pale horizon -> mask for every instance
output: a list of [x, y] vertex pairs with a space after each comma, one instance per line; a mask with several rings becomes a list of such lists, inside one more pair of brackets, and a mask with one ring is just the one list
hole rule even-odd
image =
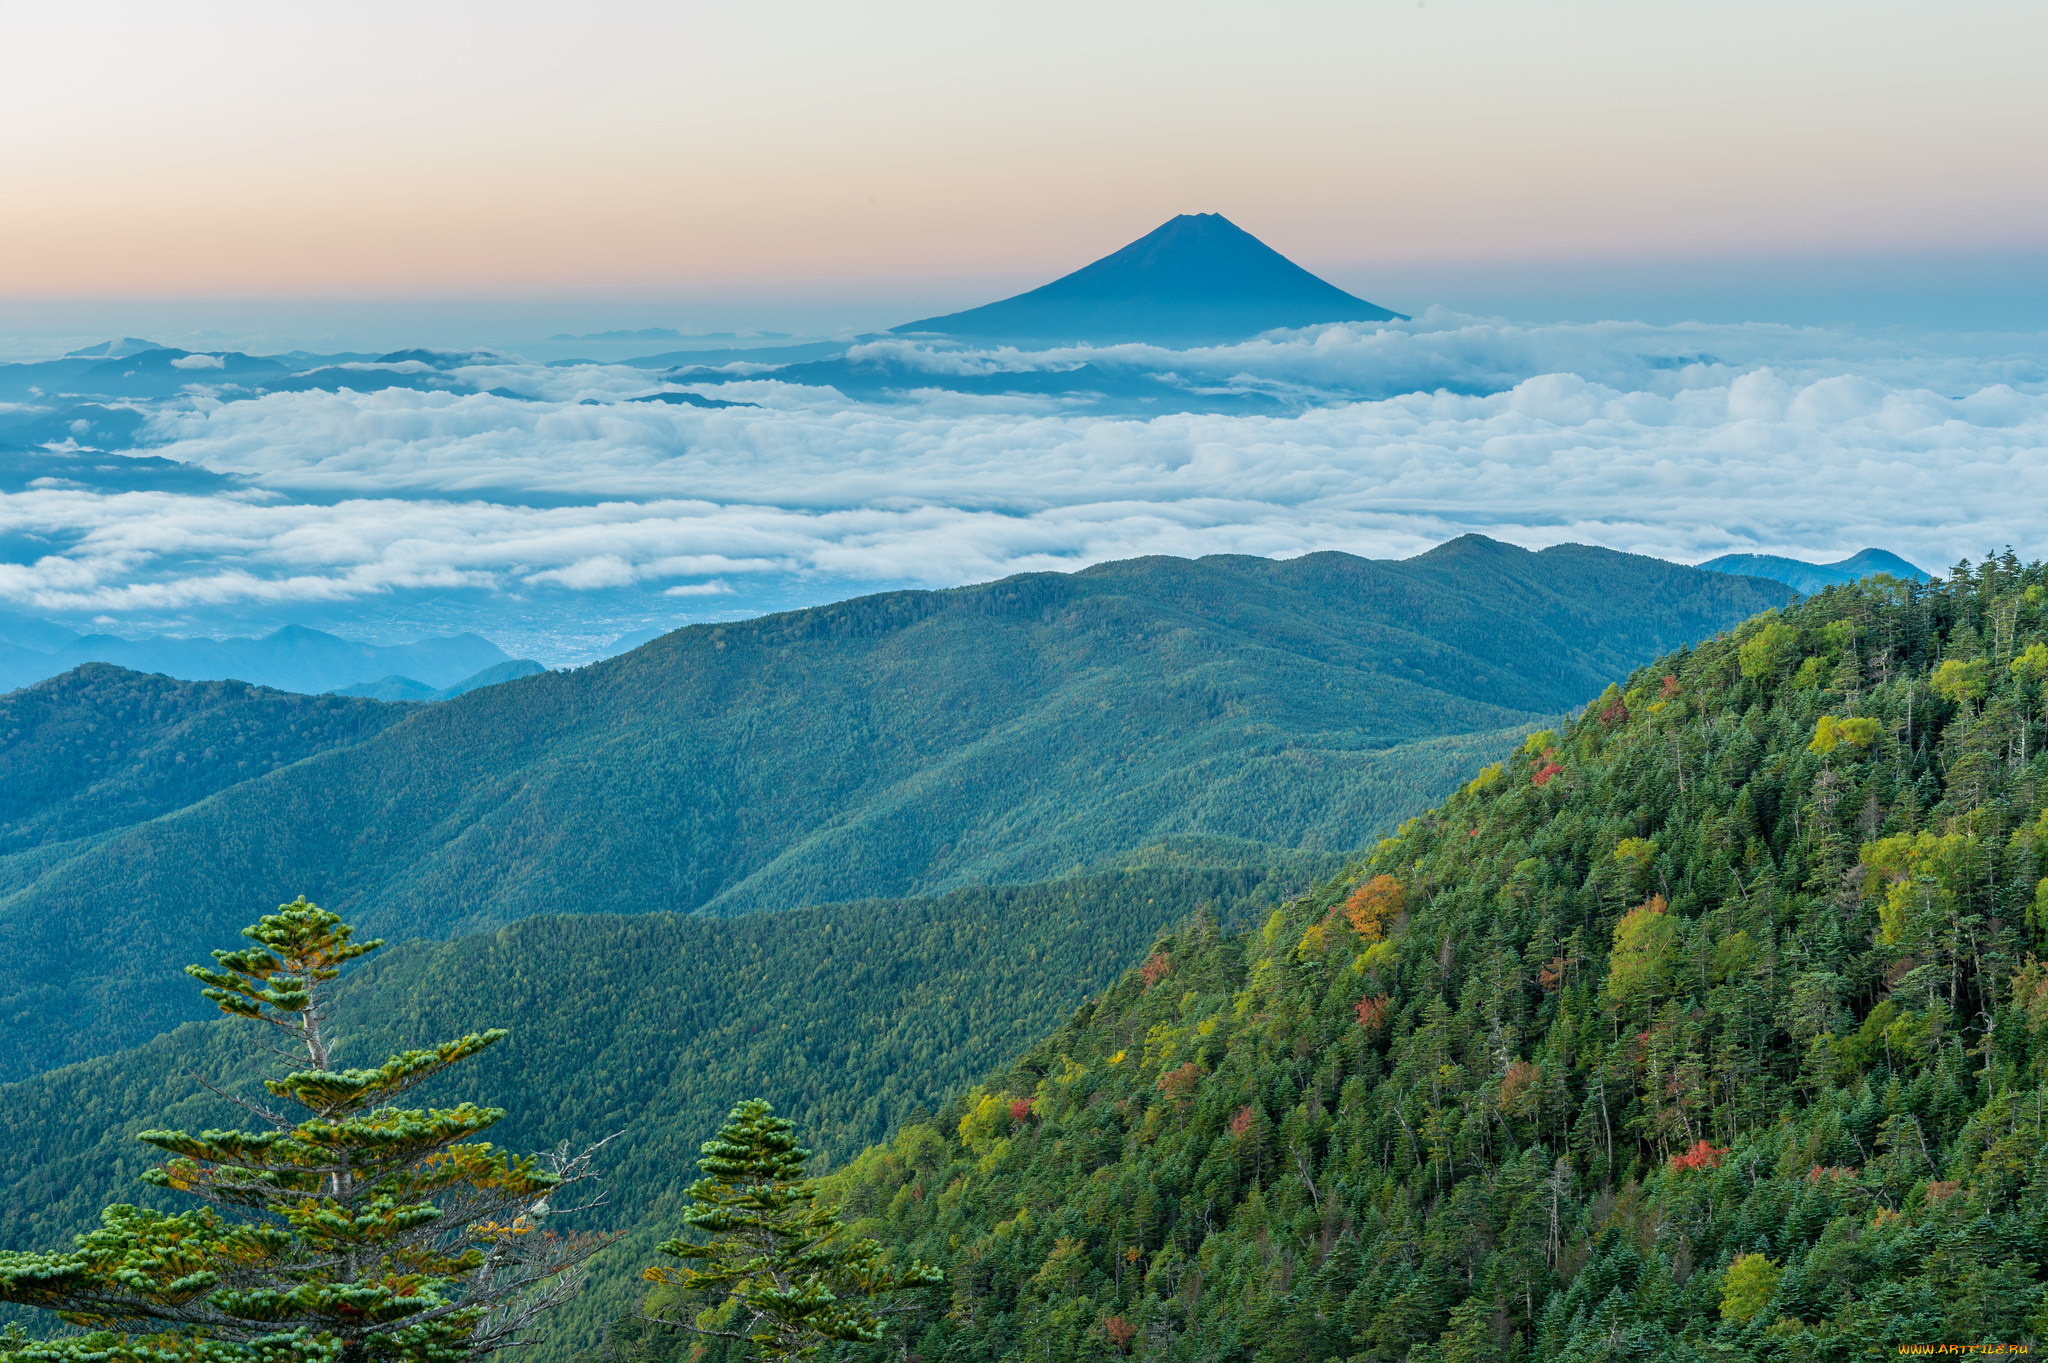
[[[1688, 563], [1749, 551], [1824, 562], [1874, 545], [1935, 569], [2010, 543], [2037, 557], [2048, 461], [2048, 87], [2033, 68], [2048, 43], [2048, 6], [1735, 2], [1704, 11], [1603, 1], [1553, 9], [1479, 0], [1357, 4], [1030, 6], [363, 5], [341, 13], [243, 3], [11, 9], [0, 69], [0, 181], [14, 191], [0, 223], [1, 609], [126, 630], [248, 634], [289, 621], [378, 638], [470, 628], [559, 662], [622, 634], [899, 586], [937, 586], [1149, 554], [1353, 552], [1400, 557], [1469, 531], [1532, 548], [1571, 540]], [[1116, 251], [1181, 213], [1216, 213], [1332, 285], [1411, 320], [1305, 317], [1190, 346], [1163, 334], [1086, 345], [861, 338], [1033, 289]], [[197, 353], [127, 364], [41, 363], [129, 338]], [[702, 359], [728, 332], [797, 349]]]
[[393, 297], [677, 291], [747, 294], [843, 289], [878, 280], [960, 281], [957, 292], [1053, 277], [1185, 211], [1220, 211], [1293, 258], [1351, 288], [1355, 268], [1555, 261], [2024, 254], [2048, 243], [2048, 97], [2032, 66], [2048, 42], [2048, 9], [2008, 2], [1959, 13], [1926, 5], [1726, 5], [1699, 12], [1602, 2], [1562, 13], [1481, 0], [1274, 7], [1253, 27], [1225, 6], [1042, 6], [970, 12], [908, 4], [858, 12], [827, 6], [583, 6], [572, 21], [542, 7], [369, 5], [334, 14], [236, 4], [11, 9], [0, 113], [17, 131], [0, 154], [14, 209], [0, 221], [0, 298]]

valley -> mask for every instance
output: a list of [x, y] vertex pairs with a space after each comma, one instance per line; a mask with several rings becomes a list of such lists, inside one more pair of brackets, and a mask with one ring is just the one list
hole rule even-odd
[[[1585, 1342], [1622, 1336], [1668, 1358], [1801, 1338], [1885, 1341], [1965, 1323], [2023, 1331], [2040, 1290], [1982, 1240], [2030, 1246], [2037, 1184], [1994, 1135], [2016, 1084], [2031, 1081], [2033, 883], [2042, 871], [2037, 729], [2048, 671], [2040, 568], [1987, 559], [1978, 577], [1925, 585], [1879, 577], [1790, 604], [1767, 583], [1583, 549], [1530, 553], [1471, 538], [1413, 560], [1142, 561], [677, 632], [582, 673], [531, 676], [425, 709], [89, 669], [14, 695], [16, 910], [97, 866], [193, 868], [206, 836], [249, 858], [252, 809], [284, 809], [269, 856], [364, 815], [339, 797], [384, 770], [416, 792], [428, 749], [545, 786], [519, 813], [555, 834], [502, 915], [386, 897], [403, 881], [450, 885], [449, 849], [417, 835], [404, 877], [356, 881], [364, 919], [403, 938], [353, 974], [335, 1004], [347, 1064], [486, 1024], [514, 1038], [426, 1096], [504, 1106], [493, 1138], [529, 1150], [620, 1134], [594, 1223], [623, 1233], [535, 1355], [568, 1363], [683, 1363], [692, 1345], [635, 1317], [640, 1266], [680, 1217], [695, 1144], [742, 1098], [764, 1097], [797, 1122], [854, 1230], [946, 1273], [901, 1327], [921, 1356], [1367, 1359], [1591, 1355]], [[121, 1198], [175, 1210], [177, 1193], [133, 1187], [138, 1129], [235, 1120], [225, 1096], [257, 1094], [241, 1027], [177, 1004], [131, 1018], [160, 1036], [67, 1026], [155, 971], [154, 993], [246, 906], [222, 903], [215, 920], [105, 946], [85, 989], [17, 993], [22, 1044], [66, 1038], [5, 1088], [0, 1225], [10, 1243], [57, 1242]], [[633, 891], [632, 846], [658, 846], [654, 821], [620, 827], [625, 781], [704, 789], [704, 726], [733, 755], [770, 727], [809, 746], [727, 790], [788, 790], [799, 768], [848, 807], [791, 806], [836, 836], [768, 845], [684, 904]], [[1832, 1267], [1844, 1210], [1867, 1205], [1890, 1251]], [[1927, 1246], [1976, 1266], [1973, 1286], [1943, 1295], [1920, 1272]], [[1730, 1264], [1751, 1253], [1771, 1312], [1734, 1303]], [[598, 836], [587, 802], [610, 819], [606, 897], [579, 839]], [[959, 853], [972, 827], [1003, 829], [1000, 861]], [[902, 885], [909, 897], [833, 899], [834, 885]], [[455, 784], [452, 822], [499, 821]], [[843, 744], [899, 765], [855, 780]], [[227, 769], [267, 746], [277, 767], [242, 781]], [[167, 754], [210, 753], [190, 777], [167, 783]], [[71, 810], [102, 811], [103, 830], [67, 841]], [[901, 840], [950, 816], [950, 846]], [[998, 780], [1005, 761], [1067, 784]], [[220, 884], [259, 863], [214, 855]], [[751, 807], [717, 828], [759, 834]], [[125, 746], [78, 746], [118, 723]]]
[[938, 592], [894, 593], [732, 624], [690, 627], [576, 672], [535, 674], [415, 710], [365, 736], [145, 820], [0, 862], [0, 1076], [12, 1078], [135, 1043], [204, 1012], [203, 1003], [153, 986], [247, 923], [251, 909], [305, 895], [390, 939], [456, 937], [540, 914], [665, 911], [723, 914], [1066, 877], [1171, 837], [1325, 854], [1358, 847], [1451, 788], [1519, 733], [1583, 701], [1619, 669], [1790, 597], [1774, 584], [1571, 545], [1534, 553], [1470, 536], [1405, 562], [1350, 557], [1145, 559]]

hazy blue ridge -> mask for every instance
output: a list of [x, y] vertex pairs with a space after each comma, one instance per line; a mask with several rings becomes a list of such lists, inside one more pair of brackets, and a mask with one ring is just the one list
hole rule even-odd
[[1611, 675], [1789, 599], [1784, 587], [1576, 545], [1533, 553], [1470, 536], [1403, 563], [1324, 553], [1286, 561], [1229, 556], [1143, 559], [946, 590], [889, 593], [732, 624], [693, 626], [577, 672], [536, 674], [418, 708], [354, 745], [326, 750], [85, 847], [0, 898], [0, 1075], [16, 1076], [137, 1041], [195, 1014], [193, 1001], [146, 986], [274, 905], [303, 892], [392, 939], [452, 936], [543, 913], [672, 911], [728, 913], [1055, 878], [1169, 837], [1219, 837], [1313, 852], [1362, 846], [1456, 785], [1524, 730], [1592, 697]]
[[1808, 596], [1834, 585], [1851, 583], [1876, 574], [1888, 574], [1905, 581], [1926, 583], [1932, 576], [1904, 559], [1883, 549], [1869, 548], [1834, 563], [1816, 564], [1779, 556], [1751, 554], [1727, 554], [1697, 565], [1704, 570], [1758, 577], [1783, 583]]
[[[231, 397], [254, 397], [267, 393], [351, 389], [360, 393], [393, 388], [471, 392], [477, 388], [449, 371], [502, 359], [492, 352], [413, 349], [378, 355], [297, 353], [255, 356], [237, 351], [203, 352], [153, 346], [113, 357], [69, 356], [61, 359], [0, 364], [0, 399], [24, 404], [17, 410], [0, 413], [0, 442], [25, 443], [24, 434], [44, 435], [60, 444], [68, 436], [81, 445], [98, 442], [98, 433], [53, 425], [66, 408], [56, 403], [88, 404], [95, 399], [116, 404], [185, 397], [196, 386]], [[141, 412], [117, 404], [108, 410], [134, 427], [140, 425]]]
[[189, 680], [235, 680], [304, 693], [330, 692], [396, 675], [411, 677], [439, 692], [512, 661], [500, 648], [475, 634], [463, 634], [394, 645], [365, 644], [301, 626], [286, 626], [260, 638], [207, 638], [80, 636], [48, 622], [16, 616], [0, 616], [0, 686], [25, 687], [92, 661]]
[[[194, 464], [151, 455], [121, 455], [105, 451], [130, 445], [143, 422], [143, 414], [133, 409], [89, 403], [56, 407], [44, 413], [16, 413], [13, 427], [0, 416], [0, 492], [21, 493], [56, 483], [111, 495], [144, 492], [162, 492], [198, 495], [230, 491], [238, 486], [237, 480]], [[96, 448], [69, 448], [55, 451], [39, 447], [38, 442], [74, 440], [81, 436]]]
[[450, 686], [438, 688], [405, 676], [392, 675], [379, 680], [336, 689], [331, 694], [395, 702], [433, 702], [444, 701], [480, 688], [535, 674], [547, 670], [539, 663], [530, 659], [518, 659], [494, 665]]
[[66, 353], [65, 359], [82, 359], [115, 358], [168, 348], [157, 343], [133, 337], [125, 337], [82, 347]]

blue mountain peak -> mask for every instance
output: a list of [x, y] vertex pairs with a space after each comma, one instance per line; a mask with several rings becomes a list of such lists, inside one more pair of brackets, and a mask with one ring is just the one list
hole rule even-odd
[[1182, 214], [1115, 252], [1044, 286], [999, 302], [898, 327], [895, 332], [938, 334], [965, 340], [1038, 344], [1146, 342], [1169, 345], [1213, 344], [1241, 340], [1266, 330], [1339, 322], [1392, 320], [1402, 316], [1347, 292], [1310, 273], [1218, 213]]

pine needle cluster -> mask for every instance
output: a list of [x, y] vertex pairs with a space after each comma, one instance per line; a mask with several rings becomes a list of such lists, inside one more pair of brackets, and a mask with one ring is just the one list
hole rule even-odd
[[120, 1204], [66, 1253], [0, 1252], [0, 1301], [52, 1310], [77, 1331], [45, 1342], [11, 1336], [0, 1349], [0, 1363], [457, 1363], [518, 1339], [542, 1312], [576, 1292], [584, 1262], [611, 1237], [546, 1229], [547, 1218], [596, 1205], [570, 1191], [592, 1179], [592, 1150], [517, 1158], [478, 1139], [504, 1112], [471, 1103], [419, 1110], [394, 1105], [402, 1095], [505, 1039], [496, 1029], [396, 1054], [374, 1068], [338, 1068], [329, 1012], [332, 986], [344, 966], [383, 945], [355, 941], [349, 924], [301, 897], [244, 931], [255, 945], [188, 969], [220, 1011], [274, 1028], [286, 1044], [264, 1047], [298, 1067], [262, 1083], [270, 1102], [206, 1085], [256, 1119], [257, 1130], [151, 1130], [139, 1137], [169, 1157], [142, 1176], [146, 1182], [193, 1195], [206, 1205], [174, 1215]]
[[702, 1177], [687, 1190], [695, 1205], [683, 1215], [684, 1223], [707, 1239], [671, 1238], [659, 1250], [691, 1267], [651, 1267], [642, 1275], [650, 1282], [676, 1289], [679, 1303], [711, 1302], [701, 1312], [669, 1311], [651, 1302], [654, 1318], [700, 1335], [751, 1344], [762, 1359], [809, 1358], [829, 1342], [874, 1344], [883, 1336], [884, 1295], [943, 1282], [943, 1272], [915, 1260], [900, 1268], [890, 1266], [878, 1241], [847, 1237], [835, 1207], [819, 1204], [817, 1183], [805, 1176], [813, 1153], [797, 1143], [793, 1122], [776, 1116], [770, 1103], [757, 1098], [736, 1106], [716, 1138], [703, 1144]]

